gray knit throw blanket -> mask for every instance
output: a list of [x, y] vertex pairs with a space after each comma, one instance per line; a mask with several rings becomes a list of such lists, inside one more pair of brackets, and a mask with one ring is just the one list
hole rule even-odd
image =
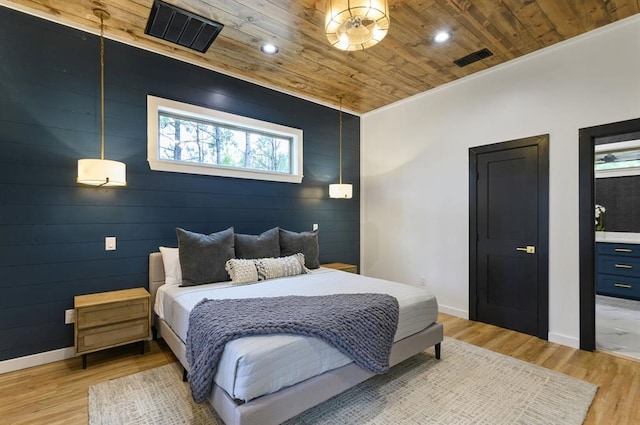
[[389, 367], [389, 357], [397, 326], [399, 307], [396, 299], [387, 294], [341, 294], [322, 296], [294, 296], [215, 300], [202, 299], [190, 313], [186, 347], [186, 354], [189, 367], [189, 381], [194, 401], [200, 403], [205, 401], [211, 390], [218, 363], [227, 342], [240, 337], [273, 334], [291, 334], [315, 337], [331, 345], [350, 358], [358, 365], [374, 373], [385, 373]]

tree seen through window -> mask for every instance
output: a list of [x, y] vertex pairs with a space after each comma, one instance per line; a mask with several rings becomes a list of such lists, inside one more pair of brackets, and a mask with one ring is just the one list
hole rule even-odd
[[159, 159], [166, 160], [197, 163], [284, 173], [291, 173], [291, 161], [292, 139], [251, 130], [164, 113], [159, 113]]

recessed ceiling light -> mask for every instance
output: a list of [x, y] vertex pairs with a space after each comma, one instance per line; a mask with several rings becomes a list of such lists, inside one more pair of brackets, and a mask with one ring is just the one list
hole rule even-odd
[[451, 37], [451, 33], [447, 31], [439, 31], [434, 37], [434, 41], [438, 43], [442, 43], [449, 40]]
[[277, 54], [279, 50], [278, 47], [273, 44], [269, 43], [268, 43], [261, 45], [260, 49], [263, 53], [269, 55], [273, 55]]

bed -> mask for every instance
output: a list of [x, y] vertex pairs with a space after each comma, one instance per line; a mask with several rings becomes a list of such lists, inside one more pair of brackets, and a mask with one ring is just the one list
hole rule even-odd
[[[374, 375], [358, 366], [324, 342], [307, 337], [286, 335], [270, 335], [242, 338], [227, 344], [219, 364], [214, 385], [208, 400], [227, 425], [260, 425], [279, 424], [369, 378]], [[434, 347], [436, 357], [440, 358], [440, 344], [443, 339], [443, 326], [436, 322], [437, 306], [435, 298], [422, 289], [331, 269], [319, 268], [307, 274], [274, 279], [250, 285], [235, 285], [225, 282], [188, 287], [165, 285], [165, 271], [160, 252], [149, 254], [149, 285], [154, 312], [153, 319], [157, 337], [163, 338], [186, 370], [189, 370], [185, 344], [189, 311], [201, 298], [234, 298], [276, 296], [285, 294], [300, 295], [322, 295], [333, 293], [377, 292], [390, 294], [398, 299], [400, 306], [400, 319], [390, 358], [390, 365], [394, 365], [430, 347]]]

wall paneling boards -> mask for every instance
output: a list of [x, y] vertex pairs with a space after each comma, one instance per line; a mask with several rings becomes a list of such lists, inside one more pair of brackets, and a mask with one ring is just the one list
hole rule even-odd
[[[344, 113], [344, 180], [354, 184], [353, 200], [329, 200], [328, 184], [338, 181], [338, 111], [159, 55], [105, 40], [106, 158], [126, 162], [128, 186], [123, 188], [96, 188], [75, 184], [78, 158], [99, 158], [100, 107], [99, 102], [99, 37], [0, 7], [0, 292], [0, 361], [74, 345], [72, 325], [64, 325], [64, 310], [72, 308], [74, 295], [148, 285], [148, 254], [162, 245], [176, 246], [175, 226], [207, 234], [233, 226], [238, 233], [258, 233], [277, 225], [295, 231], [310, 230], [313, 223], [320, 224], [320, 262], [338, 261], [359, 264], [359, 156], [360, 118]], [[302, 129], [304, 133], [304, 177], [302, 185], [150, 171], [146, 159], [147, 135], [145, 97], [149, 94]], [[104, 237], [117, 237], [117, 251], [104, 251]], [[265, 57], [265, 63], [255, 66], [277, 66], [277, 58]]]

